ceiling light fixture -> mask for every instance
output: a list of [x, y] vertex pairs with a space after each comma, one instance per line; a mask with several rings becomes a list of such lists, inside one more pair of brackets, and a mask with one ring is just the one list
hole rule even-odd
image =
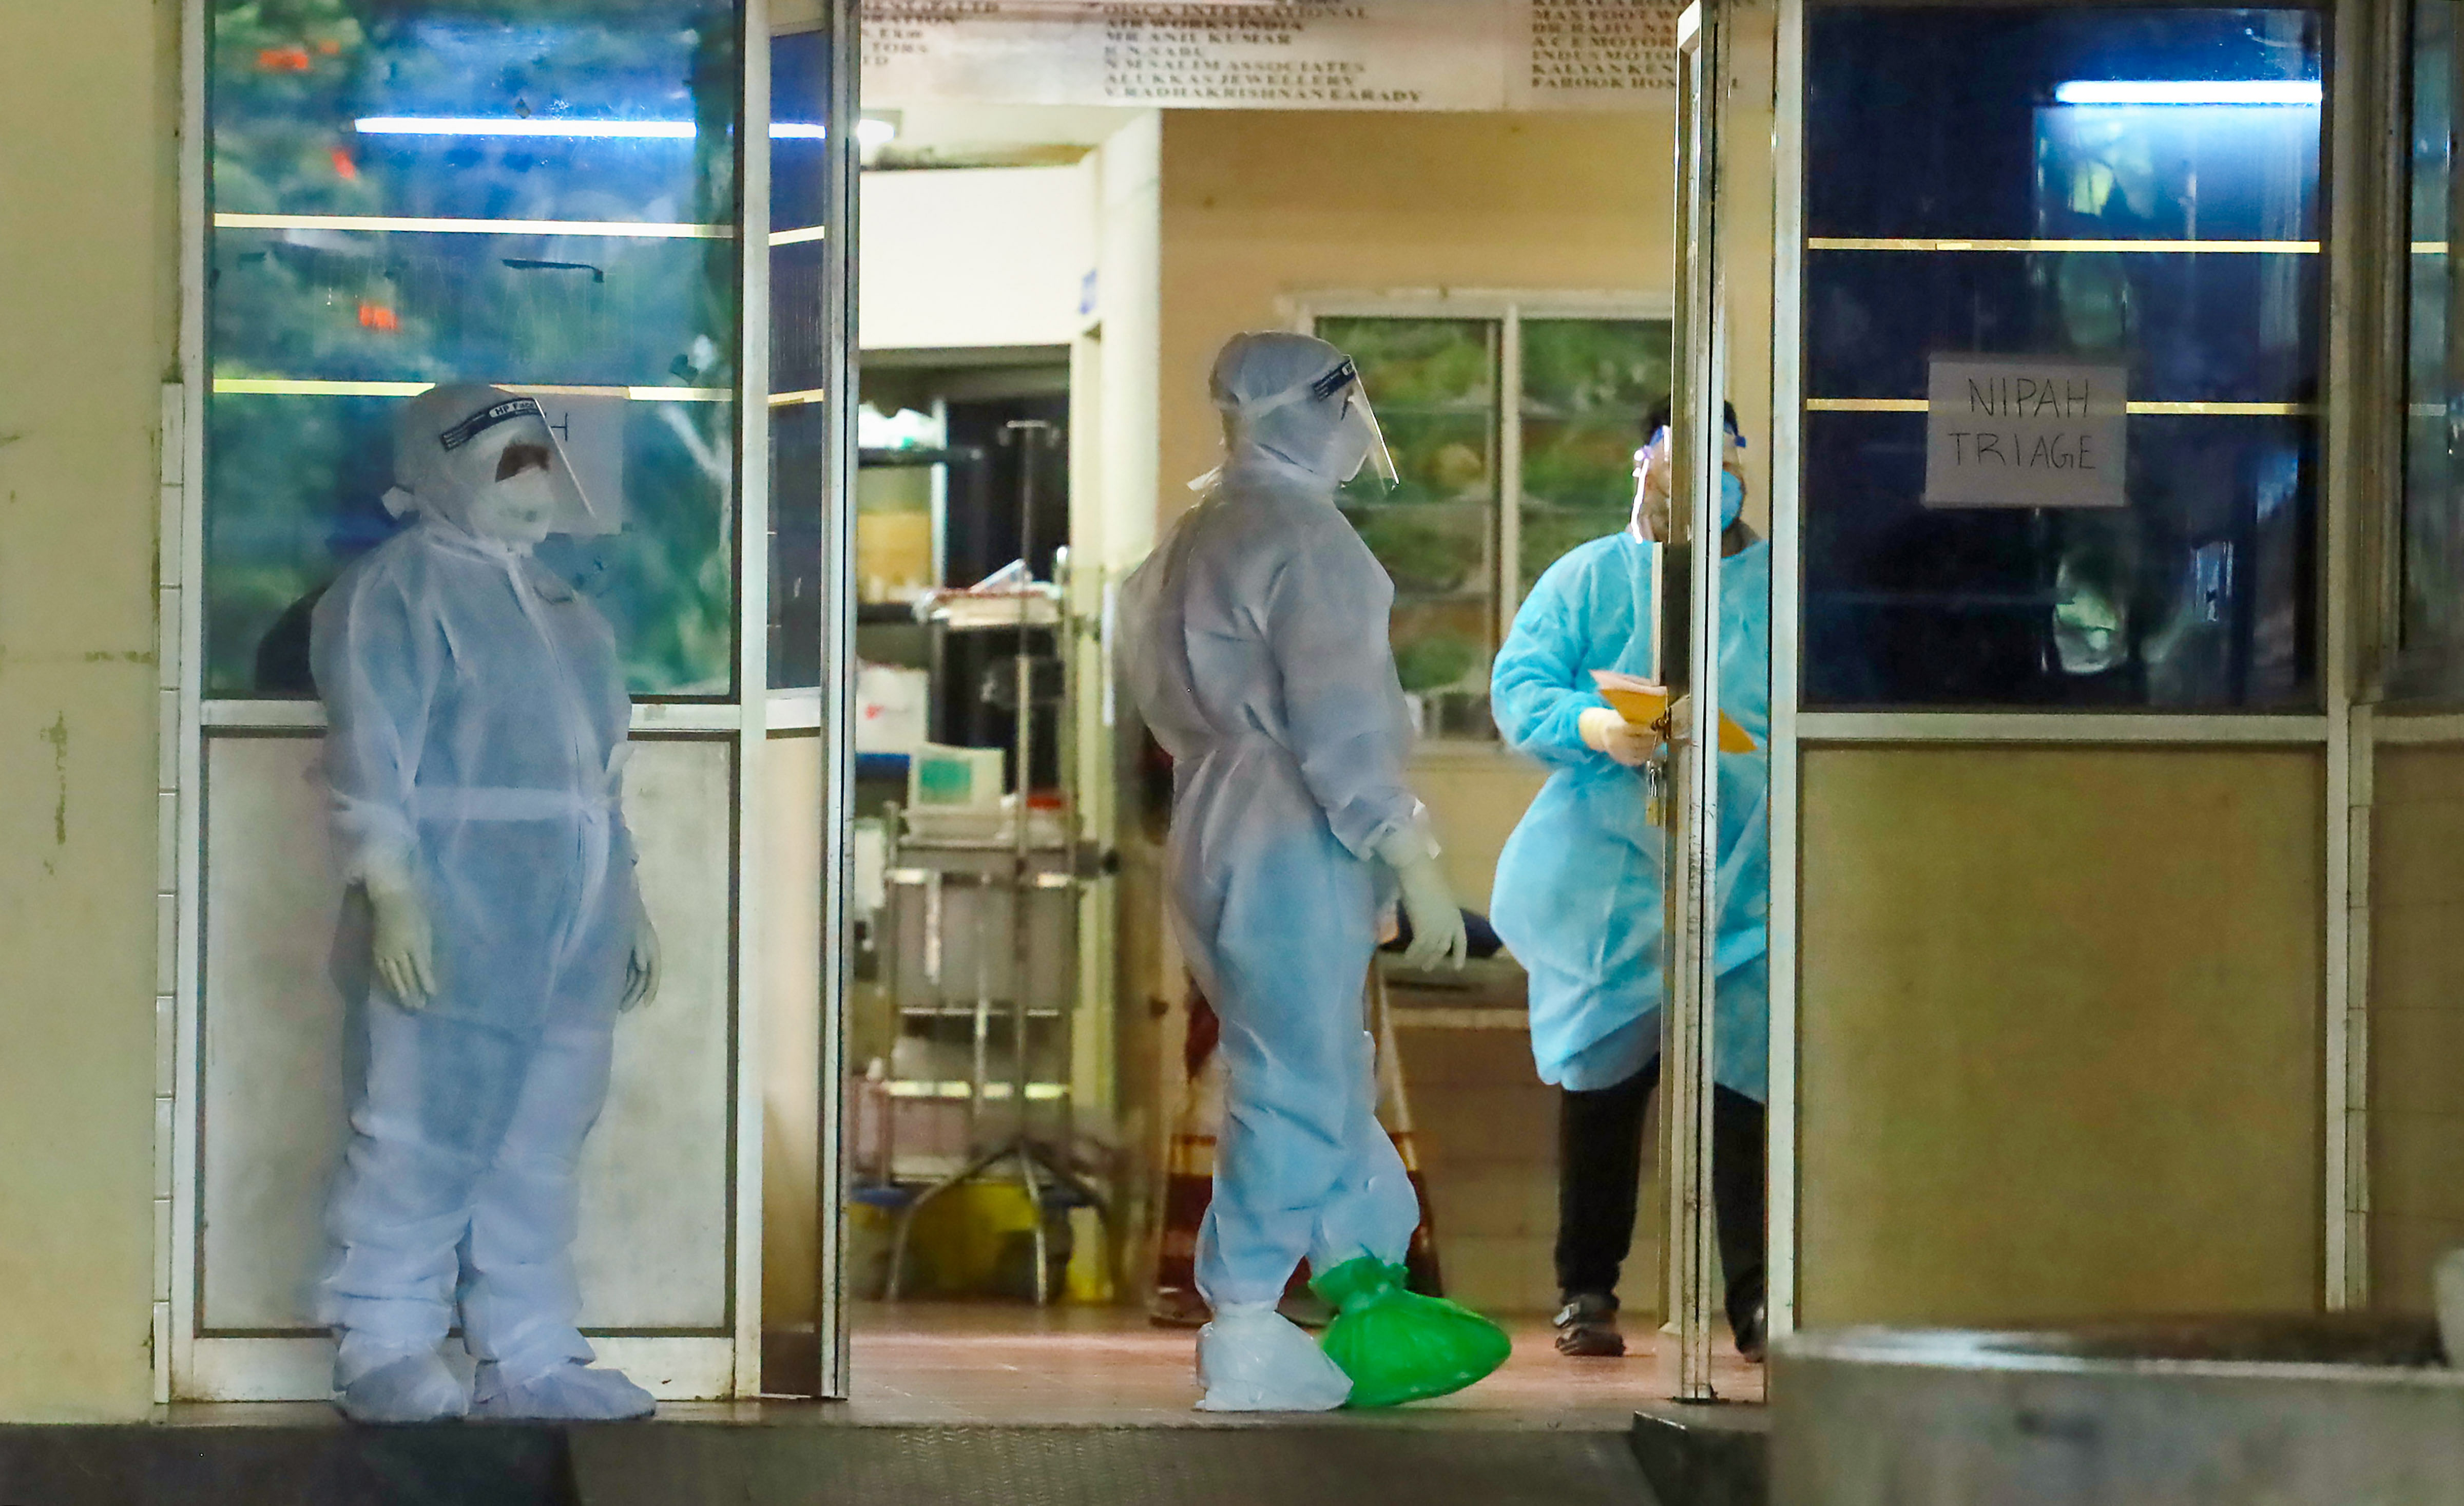
[[2322, 86], [2318, 80], [2074, 80], [2058, 84], [2053, 94], [2059, 103], [2071, 105], [2233, 105], [2319, 106], [2324, 98]]

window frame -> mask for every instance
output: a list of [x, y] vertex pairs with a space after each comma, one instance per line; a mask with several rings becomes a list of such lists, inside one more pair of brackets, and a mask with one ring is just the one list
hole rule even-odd
[[[857, 79], [858, 0], [730, 0], [737, 33], [737, 212], [727, 235], [737, 269], [732, 517], [721, 552], [734, 583], [730, 684], [709, 694], [632, 694], [631, 728], [636, 740], [706, 744], [727, 753], [725, 926], [704, 932], [724, 957], [726, 1199], [725, 1320], [715, 1327], [591, 1330], [603, 1357], [716, 1401], [801, 1390], [833, 1400], [848, 1394], [845, 1307], [839, 1294], [840, 1116], [847, 961], [842, 947], [847, 858], [852, 713], [850, 558], [854, 442], [852, 382], [856, 153]], [[163, 387], [157, 819], [160, 841], [155, 1176], [158, 1244], [151, 1314], [152, 1398], [165, 1402], [320, 1398], [327, 1393], [332, 1340], [308, 1330], [209, 1329], [201, 1323], [200, 1256], [205, 1203], [205, 934], [209, 876], [205, 748], [215, 740], [300, 739], [324, 729], [322, 701], [208, 695], [205, 679], [206, 401], [215, 384], [208, 324], [215, 213], [210, 180], [212, 0], [180, 0], [179, 319], [177, 365]], [[763, 774], [772, 746], [793, 738], [820, 742], [819, 944], [814, 991], [819, 1138], [812, 1147], [819, 1209], [814, 1328], [781, 1351], [762, 1327], [764, 1195], [764, 1052], [755, 1048], [779, 958], [800, 948], [765, 941], [760, 895], [773, 886], [761, 842], [783, 806]], [[831, 436], [825, 511], [821, 686], [774, 687], [768, 675], [772, 411], [809, 406], [825, 412]], [[823, 236], [795, 229], [772, 234], [769, 58], [779, 35], [825, 32], [830, 52]], [[824, 388], [772, 394], [770, 267], [776, 248], [804, 240], [824, 243]]]
[[[1497, 375], [1497, 483], [1489, 523], [1490, 568], [1487, 573], [1493, 648], [1504, 645], [1521, 602], [1520, 540], [1523, 507], [1523, 325], [1526, 321], [1582, 320], [1653, 321], [1670, 324], [1674, 340], [1675, 299], [1672, 291], [1428, 289], [1376, 291], [1325, 290], [1284, 299], [1279, 310], [1291, 329], [1313, 336], [1323, 319], [1366, 319], [1483, 321], [1499, 325]], [[1422, 750], [1495, 750], [1501, 743], [1493, 730], [1485, 737], [1431, 734], [1420, 742]]]

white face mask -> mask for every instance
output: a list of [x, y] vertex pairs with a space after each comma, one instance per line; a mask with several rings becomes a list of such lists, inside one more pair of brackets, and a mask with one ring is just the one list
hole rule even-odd
[[512, 477], [478, 488], [469, 511], [470, 531], [495, 542], [522, 548], [533, 547], [548, 535], [561, 498], [549, 472], [543, 467], [532, 467]]

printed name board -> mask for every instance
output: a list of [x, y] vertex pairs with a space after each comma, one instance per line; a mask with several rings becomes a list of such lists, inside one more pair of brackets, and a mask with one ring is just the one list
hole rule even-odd
[[1074, 105], [1458, 111], [1609, 109], [1663, 104], [1675, 88], [1676, 0], [1185, 0], [1146, 3], [1096, 0], [863, 0], [863, 89], [869, 105], [947, 100]]

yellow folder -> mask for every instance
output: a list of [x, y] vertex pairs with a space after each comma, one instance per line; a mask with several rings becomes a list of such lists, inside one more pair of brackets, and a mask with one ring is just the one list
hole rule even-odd
[[[1600, 695], [1629, 724], [1647, 727], [1665, 715], [1670, 700], [1666, 689], [1622, 675], [1614, 681], [1595, 673]], [[1753, 737], [1723, 711], [1720, 716], [1719, 750], [1725, 753], [1741, 754], [1755, 752], [1759, 746]]]

